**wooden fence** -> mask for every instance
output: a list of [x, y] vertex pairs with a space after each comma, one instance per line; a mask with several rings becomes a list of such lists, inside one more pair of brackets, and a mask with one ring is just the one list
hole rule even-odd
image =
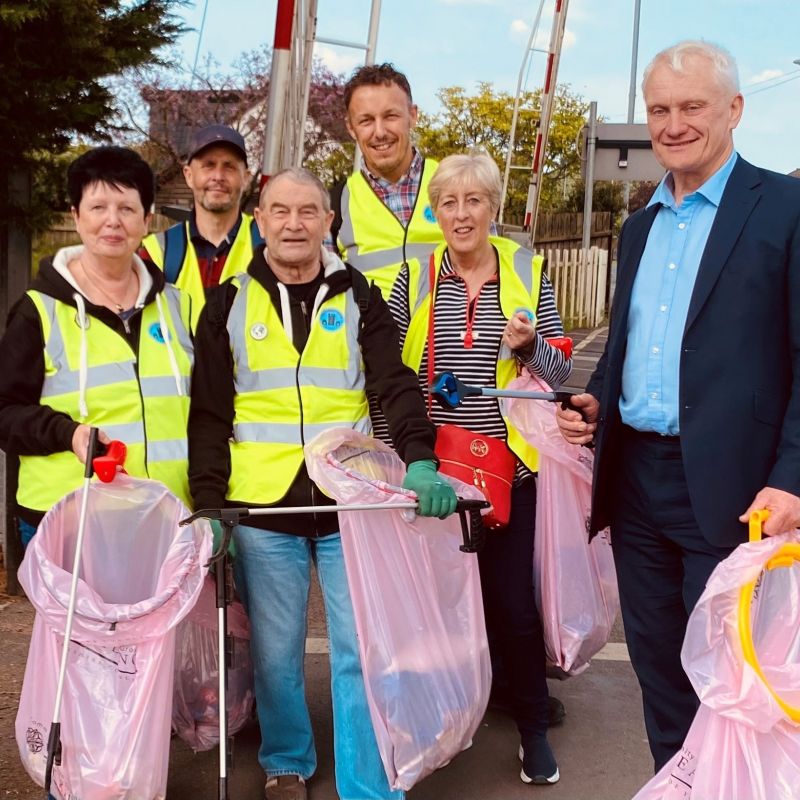
[[547, 275], [553, 286], [557, 305], [566, 328], [599, 326], [607, 315], [607, 294], [609, 267], [608, 253], [604, 248], [592, 247], [586, 250], [576, 248], [568, 249], [551, 249], [537, 248], [536, 252], [540, 253], [547, 258]]
[[[580, 248], [582, 241], [583, 213], [562, 213], [540, 212], [537, 220], [535, 248], [538, 252], [544, 249], [565, 249]], [[590, 230], [590, 245], [605, 249], [611, 259], [613, 243], [612, 218], [611, 212], [593, 212]], [[512, 232], [522, 232], [521, 217], [519, 219], [507, 218], [504, 226], [504, 235], [508, 235]]]

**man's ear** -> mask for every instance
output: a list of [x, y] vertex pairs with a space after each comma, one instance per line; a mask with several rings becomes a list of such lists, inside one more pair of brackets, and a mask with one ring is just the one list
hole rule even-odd
[[349, 134], [354, 141], [358, 141], [357, 140], [355, 133], [350, 121], [349, 112], [345, 118], [345, 122], [346, 128]]
[[262, 209], [257, 205], [253, 210], [253, 215], [262, 238], [266, 240], [264, 227], [263, 226], [264, 221]]
[[193, 190], [193, 186], [192, 171], [189, 164], [185, 164], [182, 169], [185, 181], [188, 187]]
[[416, 126], [418, 119], [419, 110], [417, 104], [411, 104], [410, 109], [410, 116], [411, 122], [410, 126], [412, 129]]

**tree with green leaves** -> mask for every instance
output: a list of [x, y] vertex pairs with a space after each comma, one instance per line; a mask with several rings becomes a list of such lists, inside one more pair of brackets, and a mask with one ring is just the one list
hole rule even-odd
[[18, 203], [8, 196], [6, 182], [0, 183], [0, 215], [6, 220], [21, 220], [28, 228], [37, 229], [45, 223], [50, 209], [36, 190], [39, 175], [46, 174], [48, 158], [62, 153], [75, 138], [104, 139], [114, 133], [115, 97], [107, 79], [130, 68], [162, 61], [161, 48], [174, 43], [185, 28], [173, 11], [185, 4], [183, 0], [5, 0], [0, 5], [0, 110], [0, 172], [4, 177], [25, 170], [32, 172], [34, 189], [32, 203]]
[[[437, 94], [443, 109], [435, 115], [421, 114], [416, 130], [420, 149], [427, 155], [437, 158], [479, 147], [486, 149], [503, 172], [509, 143], [514, 97], [508, 92], [495, 90], [490, 82], [480, 82], [476, 94], [469, 94], [461, 87], [445, 87]], [[544, 166], [540, 209], [544, 211], [561, 211], [574, 183], [580, 182], [580, 156], [576, 142], [587, 115], [589, 105], [566, 85], [557, 87], [552, 124]], [[541, 90], [522, 94], [519, 110], [512, 164], [530, 167], [539, 115]], [[505, 211], [507, 218], [521, 218], [524, 212], [530, 174], [529, 170], [511, 170]]]

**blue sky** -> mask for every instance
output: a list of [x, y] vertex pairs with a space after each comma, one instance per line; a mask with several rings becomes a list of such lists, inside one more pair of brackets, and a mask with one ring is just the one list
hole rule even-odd
[[[768, 168], [786, 173], [800, 166], [800, 67], [792, 62], [800, 57], [800, 0], [641, 0], [638, 83], [645, 65], [658, 50], [683, 38], [702, 38], [726, 46], [738, 61], [745, 106], [744, 117], [734, 136], [737, 148], [746, 159]], [[443, 86], [459, 85], [471, 91], [481, 79], [513, 93], [538, 2], [532, 0], [383, 0], [376, 60], [391, 61], [408, 75], [417, 104], [428, 113], [437, 111], [436, 91]], [[625, 122], [627, 113], [634, 0], [570, 0], [565, 41], [558, 78], [587, 100], [598, 100], [598, 112], [610, 122]], [[225, 67], [240, 53], [273, 41], [277, 0], [210, 0], [200, 49], [201, 59], [209, 53]], [[370, 4], [368, 0], [318, 0], [318, 37], [366, 42]], [[333, 71], [348, 73], [363, 60], [363, 52], [318, 44], [316, 52]], [[193, 64], [205, 0], [196, 0], [195, 5], [182, 11], [185, 21], [196, 30], [186, 34], [181, 44], [187, 66]], [[534, 52], [526, 87], [533, 90], [542, 83], [545, 54]], [[553, 0], [547, 0], [537, 42], [545, 49], [549, 38]], [[644, 122], [642, 96], [637, 93], [636, 122]]]

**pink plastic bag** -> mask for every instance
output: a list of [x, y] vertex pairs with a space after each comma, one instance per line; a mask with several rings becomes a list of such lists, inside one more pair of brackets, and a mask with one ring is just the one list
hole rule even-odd
[[[62, 761], [53, 768], [52, 794], [59, 800], [157, 800], [165, 797], [168, 766], [175, 625], [189, 612], [201, 589], [212, 540], [210, 525], [204, 520], [180, 529], [177, 522], [190, 514], [183, 504], [159, 482], [119, 475], [112, 484], [91, 483], [80, 573], [61, 713]], [[65, 497], [47, 513], [26, 552], [18, 576], [36, 612], [16, 723], [16, 737], [23, 765], [33, 780], [43, 787], [49, 728], [52, 721], [82, 494], [83, 487]]]
[[[689, 620], [682, 650], [682, 664], [702, 702], [681, 751], [635, 796], [634, 800], [796, 800], [800, 795], [800, 727], [776, 698], [793, 707], [800, 721], [800, 564], [763, 571], [766, 564], [784, 545], [791, 544], [800, 558], [797, 533], [789, 533], [742, 545], [717, 566]], [[738, 623], [741, 587], [758, 580], [752, 605], [745, 594], [744, 612], [750, 615], [754, 648], [767, 683], [746, 660]]]
[[[590, 511], [593, 458], [591, 450], [567, 443], [558, 430], [554, 403], [523, 399], [510, 399], [507, 407], [510, 418], [528, 442], [539, 450], [540, 460], [537, 488], [536, 531], [534, 558], [535, 591], [543, 625], [547, 659], [572, 676], [587, 669], [590, 660], [608, 641], [619, 607], [619, 601], [615, 570], [608, 531], [601, 532], [589, 542], [587, 526]], [[534, 391], [550, 391], [546, 383], [523, 376], [513, 382], [510, 388]]]
[[[410, 512], [388, 510], [340, 513], [340, 520], [345, 563], [358, 633], [361, 660], [371, 717], [388, 780], [393, 789], [408, 789], [469, 745], [488, 703], [491, 673], [476, 555], [459, 552], [461, 529], [457, 514], [445, 520], [404, 516]], [[399, 488], [405, 473], [404, 464], [387, 446], [352, 430], [334, 429], [321, 434], [305, 448], [308, 471], [314, 481], [341, 504], [368, 503], [377, 505], [415, 500], [415, 496]], [[460, 498], [483, 499], [476, 488], [451, 480]]]
[[[219, 699], [218, 616], [216, 604], [216, 586], [213, 577], [209, 575], [205, 581], [197, 603], [183, 622], [177, 627], [172, 723], [174, 731], [196, 751], [208, 750], [219, 744]], [[233, 641], [232, 663], [226, 674], [227, 678], [228, 734], [232, 735], [241, 730], [251, 716], [254, 699], [253, 671], [249, 643], [249, 623], [242, 604], [236, 600], [227, 609], [227, 630]]]

